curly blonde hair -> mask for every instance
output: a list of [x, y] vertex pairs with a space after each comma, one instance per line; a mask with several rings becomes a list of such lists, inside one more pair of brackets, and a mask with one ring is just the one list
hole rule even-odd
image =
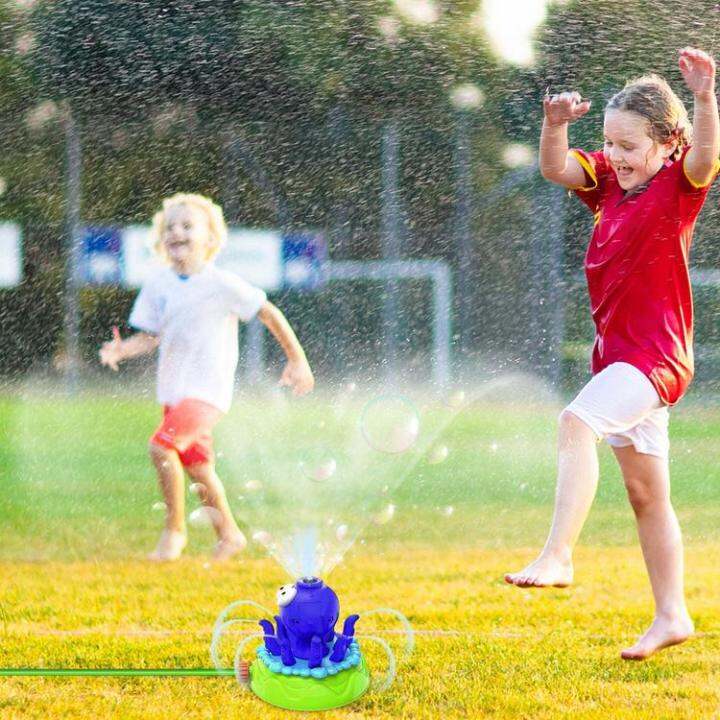
[[214, 258], [227, 241], [227, 227], [222, 208], [207, 197], [199, 194], [189, 193], [178, 193], [163, 200], [161, 209], [155, 213], [152, 219], [151, 240], [154, 251], [163, 261], [168, 262], [163, 241], [166, 214], [170, 208], [182, 205], [191, 206], [200, 210], [206, 215], [209, 229], [208, 250], [205, 260]]
[[648, 134], [653, 141], [662, 144], [675, 141], [677, 146], [671, 157], [674, 160], [679, 158], [684, 147], [692, 143], [692, 129], [685, 106], [662, 77], [654, 73], [627, 81], [624, 88], [613, 96], [606, 105], [606, 110], [620, 110], [633, 112], [642, 117], [648, 122]]

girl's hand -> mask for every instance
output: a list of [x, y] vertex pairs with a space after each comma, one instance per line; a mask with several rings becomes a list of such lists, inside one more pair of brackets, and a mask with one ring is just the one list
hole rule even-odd
[[543, 101], [543, 107], [547, 125], [556, 126], [575, 121], [584, 115], [589, 111], [591, 103], [586, 100], [582, 100], [581, 95], [576, 92], [566, 92], [556, 95], [546, 95]]
[[701, 50], [690, 47], [680, 49], [678, 65], [687, 86], [696, 96], [715, 92], [715, 60], [708, 54]]
[[312, 391], [314, 387], [315, 381], [309, 365], [306, 360], [300, 360], [288, 361], [285, 367], [279, 382], [279, 386], [292, 387], [294, 396], [302, 396]]
[[99, 354], [101, 364], [110, 367], [113, 371], [118, 371], [118, 363], [123, 359], [122, 346], [123, 342], [121, 338], [119, 330], [117, 326], [113, 326], [112, 331], [113, 335], [113, 339], [104, 343], [101, 347]]

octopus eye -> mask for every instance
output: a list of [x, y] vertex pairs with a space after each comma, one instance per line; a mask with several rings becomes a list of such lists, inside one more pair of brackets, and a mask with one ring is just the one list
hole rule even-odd
[[281, 586], [277, 593], [277, 603], [279, 607], [285, 607], [293, 600], [297, 593], [297, 588], [291, 584]]

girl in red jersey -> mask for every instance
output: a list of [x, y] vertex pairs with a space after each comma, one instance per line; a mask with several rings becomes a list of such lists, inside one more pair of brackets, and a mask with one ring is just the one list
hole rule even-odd
[[688, 257], [695, 221], [720, 166], [720, 124], [715, 89], [715, 64], [711, 56], [694, 48], [680, 50], [679, 69], [694, 98], [694, 120], [691, 128], [684, 106], [663, 79], [652, 74], [632, 81], [609, 101], [604, 114], [604, 151], [589, 153], [568, 148], [567, 125], [587, 113], [591, 104], [574, 91], [545, 98], [540, 150], [540, 170], [545, 178], [573, 190], [595, 215], [595, 226], [584, 262], [596, 334], [592, 357], [593, 378], [560, 415], [557, 492], [553, 521], [546, 544], [536, 560], [520, 572], [506, 575], [506, 582], [523, 587], [568, 586], [573, 580], [572, 551], [591, 506], [598, 480], [597, 441], [605, 437], [616, 455], [637, 521], [638, 533], [656, 604], [655, 620], [636, 644], [621, 653], [624, 659], [644, 659], [663, 647], [683, 642], [694, 632], [684, 599], [682, 538], [670, 499], [668, 460], [668, 408], [681, 398], [693, 377], [692, 300], [688, 268]]

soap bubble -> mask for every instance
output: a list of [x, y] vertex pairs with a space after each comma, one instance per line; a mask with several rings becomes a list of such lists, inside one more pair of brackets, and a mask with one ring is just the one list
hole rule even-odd
[[195, 527], [210, 527], [219, 524], [221, 520], [221, 516], [218, 510], [210, 507], [203, 506], [197, 508], [190, 513], [188, 517], [188, 523]]
[[302, 450], [297, 461], [297, 467], [301, 475], [314, 482], [323, 482], [331, 478], [336, 472], [338, 468], [338, 463], [334, 455], [327, 447], [319, 446], [307, 447]]
[[465, 402], [466, 398], [466, 393], [462, 390], [456, 390], [449, 395], [447, 399], [447, 405], [453, 409], [457, 409], [461, 407]]
[[497, 452], [499, 445], [498, 447], [498, 443], [493, 441], [490, 445], [490, 451], [494, 453], [495, 452]]
[[386, 524], [392, 520], [395, 514], [396, 505], [392, 504], [389, 504], [382, 509], [382, 510], [375, 514], [373, 521], [375, 524], [382, 525]]
[[152, 509], [155, 511], [165, 511], [166, 509], [166, 505], [165, 503], [160, 501], [161, 502], [156, 502], [152, 505]]
[[271, 544], [272, 540], [271, 534], [265, 530], [258, 530], [252, 533], [252, 540], [257, 543], [267, 547]]
[[454, 507], [452, 506], [447, 506], [443, 508], [442, 507], [441, 514], [445, 517], [449, 517], [453, 515], [454, 511]]
[[345, 524], [340, 524], [336, 529], [336, 537], [339, 541], [343, 541], [346, 537], [348, 533], [348, 526]]
[[257, 480], [250, 480], [245, 483], [244, 488], [249, 492], [256, 492], [262, 488], [262, 483]]
[[333, 476], [337, 468], [337, 462], [332, 458], [327, 458], [315, 467], [312, 473], [312, 479], [318, 482], [321, 482], [326, 480]]
[[429, 453], [427, 459], [428, 463], [432, 465], [441, 463], [447, 459], [449, 452], [447, 446], [443, 445], [438, 445], [433, 447]]
[[361, 432], [366, 442], [376, 451], [392, 454], [396, 454], [404, 452], [414, 445], [418, 437], [420, 424], [418, 415], [414, 407], [410, 402], [399, 396], [385, 396], [373, 400], [368, 403], [363, 411], [360, 421]]
[[204, 492], [204, 485], [200, 483], [191, 483], [189, 486], [189, 490], [192, 494], [199, 495]]

